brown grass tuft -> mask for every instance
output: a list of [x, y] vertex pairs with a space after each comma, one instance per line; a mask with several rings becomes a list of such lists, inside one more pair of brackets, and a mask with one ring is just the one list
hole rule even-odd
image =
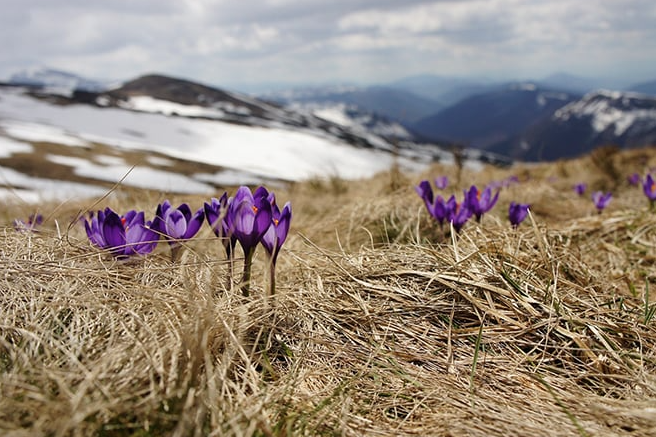
[[[275, 190], [280, 201], [292, 200], [294, 211], [292, 233], [279, 258], [276, 298], [266, 298], [266, 263], [260, 250], [256, 256], [251, 296], [246, 298], [226, 280], [228, 270], [222, 248], [207, 229], [188, 244], [178, 264], [171, 264], [164, 243], [154, 256], [127, 263], [114, 261], [90, 247], [80, 225], [65, 226], [80, 211], [100, 208], [90, 203], [55, 207], [39, 233], [17, 232], [9, 227], [1, 230], [0, 341], [0, 428], [5, 435], [117, 436], [194, 435], [275, 436], [280, 435], [536, 435], [654, 435], [656, 431], [656, 322], [654, 314], [656, 239], [654, 219], [640, 190], [620, 183], [608, 210], [597, 215], [588, 198], [578, 198], [571, 189], [573, 183], [607, 178], [607, 174], [585, 158], [560, 163], [463, 173], [461, 185], [448, 189], [458, 194], [471, 183], [483, 183], [517, 174], [524, 182], [503, 190], [497, 207], [478, 224], [469, 223], [456, 239], [442, 236], [411, 186], [423, 178], [456, 171], [439, 165], [422, 175], [403, 175], [410, 183], [390, 191], [390, 180], [401, 181], [399, 175], [383, 174], [366, 181], [316, 181]], [[119, 209], [145, 208], [152, 214], [161, 197], [118, 193], [106, 202]], [[507, 207], [511, 200], [531, 203], [531, 217], [515, 231], [507, 223]], [[638, 172], [627, 151], [612, 156], [619, 174]], [[4, 211], [6, 221], [25, 214], [25, 205]], [[197, 208], [205, 199], [190, 197], [183, 199]]]

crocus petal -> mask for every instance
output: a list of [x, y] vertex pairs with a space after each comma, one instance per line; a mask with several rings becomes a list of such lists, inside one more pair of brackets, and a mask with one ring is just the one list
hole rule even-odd
[[[287, 237], [291, 221], [292, 212], [291, 209], [291, 203], [287, 202], [284, 206], [282, 212], [275, 213], [268, 228], [262, 237], [261, 242], [267, 252], [272, 258], [275, 264], [279, 252]], [[276, 210], [279, 208], [275, 207], [273, 208]]]
[[166, 221], [166, 235], [174, 239], [178, 239], [183, 238], [187, 230], [187, 221], [183, 213], [179, 210], [175, 210], [170, 212], [167, 216]]
[[236, 192], [232, 203], [237, 205], [241, 204], [241, 202], [245, 200], [249, 200], [251, 204], [252, 203], [254, 202], [254, 197], [251, 192], [249, 188], [246, 186], [240, 186], [237, 190]]
[[91, 243], [100, 248], [106, 248], [107, 244], [101, 231], [98, 224], [98, 216], [91, 216], [90, 223], [85, 219], [84, 223], [86, 233]]
[[276, 225], [272, 222], [270, 226], [267, 230], [262, 236], [261, 243], [267, 252], [271, 257], [274, 253], [276, 244]]
[[291, 222], [292, 214], [291, 203], [287, 202], [284, 206], [282, 211], [278, 220], [278, 224], [276, 228], [277, 235], [278, 239], [278, 246], [282, 246], [282, 245], [286, 240], [289, 230]]
[[202, 207], [201, 209], [197, 210], [195, 214], [189, 219], [187, 225], [187, 229], [183, 237], [185, 239], [189, 239], [196, 235], [200, 228], [205, 218], [204, 211]]
[[220, 207], [218, 203], [218, 200], [213, 198], [210, 203], [204, 203], [205, 218], [206, 218], [208, 224], [214, 233], [218, 236], [220, 232], [221, 223], [219, 222], [220, 212]]
[[152, 252], [156, 245], [159, 237], [159, 234], [149, 228], [145, 222], [144, 216], [144, 212], [141, 211], [136, 214], [131, 222], [131, 224], [125, 231], [127, 246], [125, 252], [126, 255], [139, 254], [143, 255]]
[[441, 225], [447, 217], [449, 212], [447, 204], [442, 197], [438, 195], [435, 199], [432, 212], [433, 216]]
[[[264, 186], [259, 186], [253, 193], [252, 198], [256, 199], [259, 197], [263, 197], [268, 199], [271, 196], [276, 197], [272, 195], [274, 194], [269, 192]], [[272, 203], [274, 202], [269, 202]]]
[[647, 175], [644, 182], [643, 183], [643, 191], [647, 198], [651, 201], [652, 201], [656, 200], [656, 183], [653, 178], [651, 174], [647, 174]]
[[192, 212], [188, 204], [184, 203], [183, 203], [177, 207], [176, 210], [182, 213], [186, 222], [190, 220], [192, 216]]
[[255, 221], [255, 211], [253, 211], [253, 203], [247, 200], [243, 200], [232, 210], [236, 213], [232, 215], [235, 231], [239, 234], [249, 234], [253, 232]]
[[424, 202], [430, 213], [430, 211], [434, 201], [434, 195], [429, 181], [424, 180], [419, 183], [419, 185], [415, 187], [415, 190]]
[[101, 231], [105, 241], [107, 248], [111, 248], [113, 252], [122, 253], [124, 252], [126, 243], [126, 235], [122, 220], [116, 213], [112, 212], [105, 215], [105, 218], [102, 224], [98, 223], [103, 227]]
[[272, 210], [271, 203], [264, 197], [256, 200], [254, 205], [257, 211], [255, 217], [254, 232], [255, 232], [261, 235], [267, 230], [269, 226], [272, 221]]

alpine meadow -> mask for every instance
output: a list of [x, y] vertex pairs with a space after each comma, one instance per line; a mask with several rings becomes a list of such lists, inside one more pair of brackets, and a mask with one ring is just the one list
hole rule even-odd
[[[103, 235], [85, 233], [85, 221], [107, 208], [114, 210], [111, 227], [129, 240], [119, 215], [127, 211], [145, 211], [145, 220], [153, 220], [157, 210], [173, 217], [173, 207], [184, 203], [199, 214], [221, 195], [170, 194], [118, 184], [99, 196], [64, 202], [21, 203], [6, 197], [2, 209], [0, 303], [0, 430], [6, 436], [275, 436], [294, 435], [505, 436], [510, 435], [649, 436], [656, 435], [656, 217], [653, 203], [656, 154], [653, 148], [623, 150], [606, 147], [576, 159], [478, 169], [436, 163], [417, 174], [397, 168], [364, 179], [320, 178], [266, 186], [285, 207], [288, 232], [270, 254], [263, 246], [241, 245], [204, 221], [195, 235], [167, 232], [164, 223], [152, 227], [165, 235], [150, 252], [102, 250]], [[453, 194], [460, 213], [473, 184], [499, 193], [489, 210], [456, 229], [448, 218], [441, 225], [426, 207]], [[276, 224], [275, 208], [256, 196], [248, 211], [267, 211]], [[431, 185], [431, 203], [417, 194], [422, 180]], [[233, 186], [226, 189], [229, 196], [247, 190]], [[251, 216], [239, 220], [256, 227]]]

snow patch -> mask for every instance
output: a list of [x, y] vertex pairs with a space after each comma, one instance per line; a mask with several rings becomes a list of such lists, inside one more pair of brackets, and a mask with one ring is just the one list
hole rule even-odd
[[355, 124], [352, 119], [346, 115], [345, 110], [345, 105], [334, 105], [336, 106], [328, 107], [318, 108], [312, 111], [313, 115], [323, 119], [337, 124], [341, 126], [351, 127]]
[[17, 189], [7, 188], [0, 189], [0, 197], [4, 200], [13, 200], [22, 202], [33, 203], [45, 200], [63, 200], [78, 199], [81, 197], [92, 197], [104, 195], [107, 191], [107, 189], [89, 184], [84, 184], [71, 182], [57, 181], [49, 179], [35, 178], [5, 167], [0, 167], [0, 184], [15, 187]]
[[92, 163], [87, 160], [75, 157], [55, 155], [47, 155], [46, 158], [52, 162], [73, 167], [75, 175], [113, 183], [120, 183], [133, 187], [179, 193], [213, 193], [213, 187], [181, 174], [154, 169], [148, 167], [136, 166], [135, 167], [123, 164], [99, 165]]
[[149, 164], [156, 166], [170, 167], [175, 165], [174, 161], [171, 160], [166, 158], [154, 156], [148, 156], [147, 155], [146, 160]]
[[0, 128], [10, 137], [24, 141], [31, 142], [46, 142], [78, 147], [85, 147], [90, 144], [77, 136], [61, 128], [44, 124], [14, 120], [0, 120]]
[[9, 138], [4, 137], [0, 137], [0, 158], [7, 158], [16, 153], [29, 153], [33, 152], [33, 147], [29, 144], [23, 142], [19, 142]]
[[192, 176], [197, 180], [209, 183], [214, 185], [221, 186], [253, 185], [257, 185], [263, 183], [263, 176], [252, 174], [235, 170], [226, 170], [212, 174], [204, 173], [200, 173]]
[[166, 115], [176, 115], [188, 117], [222, 118], [225, 114], [222, 110], [215, 109], [194, 105], [186, 105], [164, 100], [154, 98], [150, 96], [131, 96], [128, 101], [123, 102], [119, 102], [119, 106], [123, 108], [144, 112], [159, 113]]

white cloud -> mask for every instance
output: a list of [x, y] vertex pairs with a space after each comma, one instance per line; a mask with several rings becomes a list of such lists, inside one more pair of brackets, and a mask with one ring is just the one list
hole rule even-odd
[[[656, 2], [649, 0], [591, 0], [584, 2], [565, 0], [482, 0], [448, 1], [338, 0], [329, 2], [316, 0], [256, 0], [245, 2], [230, 0], [156, 0], [97, 2], [83, 0], [39, 1], [0, 0], [0, 38], [13, 43], [5, 45], [0, 63], [0, 75], [6, 75], [20, 68], [38, 64], [73, 70], [96, 78], [125, 79], [153, 71], [197, 79], [219, 85], [246, 81], [293, 81], [314, 82], [360, 79], [372, 82], [419, 73], [462, 74], [495, 71], [511, 76], [518, 70], [544, 76], [556, 70], [566, 70], [578, 74], [612, 71], [622, 72], [620, 66], [629, 62], [633, 67], [623, 72], [628, 81], [656, 74]], [[350, 73], [348, 66], [358, 54]]]

